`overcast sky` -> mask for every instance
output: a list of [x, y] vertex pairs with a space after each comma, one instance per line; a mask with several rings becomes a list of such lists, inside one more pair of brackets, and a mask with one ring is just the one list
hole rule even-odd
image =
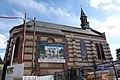
[[[37, 20], [54, 23], [58, 24], [67, 25], [71, 26], [80, 27], [80, 14], [81, 4], [84, 11], [88, 17], [88, 21], [90, 22], [90, 27], [100, 32], [105, 32], [107, 39], [107, 40], [110, 45], [111, 52], [115, 60], [116, 53], [115, 50], [118, 48], [120, 48], [120, 0], [1, 0], [0, 3], [0, 16], [17, 16], [24, 17], [24, 13], [26, 12], [27, 13], [27, 17], [31, 18], [36, 17], [37, 19]], [[22, 20], [14, 20], [0, 19], [0, 56], [3, 58], [5, 51], [6, 46], [6, 42], [9, 38], [9, 30], [14, 26], [20, 24], [22, 24]]]

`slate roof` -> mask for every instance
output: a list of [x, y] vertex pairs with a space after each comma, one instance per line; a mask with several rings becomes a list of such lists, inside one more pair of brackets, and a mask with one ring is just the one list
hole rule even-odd
[[[85, 30], [81, 28], [70, 26], [57, 24], [45, 22], [40, 21], [36, 21], [35, 25], [36, 27], [36, 31], [39, 32], [44, 33], [55, 34], [60, 35], [64, 35], [64, 31], [72, 32], [77, 33], [87, 34], [92, 35], [101, 36], [105, 36], [105, 34], [103, 33], [101, 33], [91, 28]], [[34, 22], [32, 21], [28, 21], [26, 24], [26, 30], [31, 31], [33, 31], [33, 26]], [[11, 31], [15, 28], [16, 28], [20, 27], [18, 28], [22, 27], [23, 24], [16, 26], [11, 29], [10, 32], [11, 34]]]
[[[51, 23], [39, 21], [36, 21], [35, 26], [36, 24], [36, 31], [44, 33], [56, 34], [60, 35], [64, 35], [63, 31], [67, 31], [71, 32], [80, 33], [94, 35], [100, 36], [104, 34], [102, 33], [101, 33], [95, 30], [90, 28], [90, 29], [83, 30], [82, 28], [75, 27], [63, 25]], [[34, 22], [32, 21], [30, 21], [26, 23], [27, 24], [25, 25], [30, 26], [26, 29], [32, 31], [33, 30], [33, 26]]]
[[[61, 30], [57, 29], [50, 28], [41, 26], [36, 26], [35, 29], [36, 32], [38, 32], [50, 34], [63, 35], [64, 37], [64, 34]], [[26, 30], [30, 31], [33, 31], [33, 27], [31, 27]]]

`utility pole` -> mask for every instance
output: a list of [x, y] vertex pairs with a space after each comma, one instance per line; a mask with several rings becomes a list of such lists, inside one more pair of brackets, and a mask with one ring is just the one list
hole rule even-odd
[[35, 31], [36, 26], [35, 28], [36, 24], [35, 26], [36, 22], [36, 17], [34, 17], [33, 23], [34, 21], [33, 28], [33, 43], [32, 56], [32, 70], [31, 75], [34, 75], [35, 61], [35, 33], [36, 29]]
[[26, 12], [23, 20], [23, 24], [22, 35], [22, 44], [21, 42], [22, 46], [21, 55], [22, 58], [20, 63], [23, 63], [24, 58], [24, 54], [25, 46], [24, 48], [25, 44], [25, 40], [26, 28]]

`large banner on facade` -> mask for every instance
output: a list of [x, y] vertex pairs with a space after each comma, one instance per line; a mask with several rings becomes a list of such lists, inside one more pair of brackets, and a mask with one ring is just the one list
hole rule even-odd
[[39, 43], [38, 54], [38, 62], [52, 62], [65, 63], [64, 54], [64, 45], [63, 44], [51, 43], [45, 42], [41, 42]]

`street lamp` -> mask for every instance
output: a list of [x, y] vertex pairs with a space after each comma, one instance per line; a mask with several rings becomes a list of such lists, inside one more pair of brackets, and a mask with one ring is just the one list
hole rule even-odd
[[[21, 63], [23, 63], [24, 48], [25, 38], [25, 34], [26, 26], [25, 28], [26, 24], [26, 12], [24, 18], [20, 17], [12, 16], [0, 16], [0, 18], [7, 19], [22, 19], [23, 21], [22, 36], [22, 41], [21, 46], [22, 44], [21, 50], [21, 54], [22, 60], [21, 58]], [[12, 55], [11, 62], [13, 60], [13, 53]], [[11, 63], [11, 64], [12, 64], [13, 63]]]
[[[0, 16], [0, 18], [9, 19], [22, 19], [23, 21], [22, 35], [21, 43], [22, 41], [21, 46], [21, 56], [22, 58], [20, 63], [23, 63], [23, 57], [24, 59], [23, 55], [24, 57], [24, 52], [25, 46], [24, 48], [25, 44], [25, 38], [26, 24], [26, 19], [33, 21], [34, 21], [33, 28], [33, 43], [32, 56], [32, 67], [31, 65], [32, 69], [31, 75], [34, 75], [34, 71], [35, 65], [34, 61], [35, 59], [34, 55], [35, 53], [34, 49], [35, 47], [35, 29], [36, 17], [34, 17], [34, 20], [25, 16], [27, 15], [25, 14], [24, 18], [20, 17], [8, 16]], [[9, 64], [13, 65], [12, 64], [14, 54], [13, 52], [11, 59], [11, 63]], [[6, 67], [7, 69], [7, 66]], [[5, 70], [6, 70], [6, 69], [5, 68]], [[6, 74], [6, 71], [5, 72]]]
[[33, 19], [26, 17], [28, 19], [32, 21], [33, 21], [33, 42], [32, 55], [32, 61], [31, 65], [32, 69], [31, 73], [32, 77], [34, 74], [35, 69], [36, 71], [37, 65], [35, 63], [35, 35], [36, 29], [35, 31], [36, 25], [36, 17], [33, 18], [35, 19]]
[[[24, 18], [21, 17], [14, 17], [14, 16], [0, 16], [0, 18], [3, 18], [3, 19], [22, 19], [23, 20], [23, 28], [22, 28], [22, 42], [21, 45], [23, 46], [21, 47], [21, 57], [22, 57], [22, 59], [21, 59], [21, 63], [23, 63], [23, 55], [24, 55], [25, 31], [26, 29], [25, 29], [26, 28], [26, 12]], [[3, 73], [2, 73], [2, 80], [5, 80], [6, 70], [8, 65], [6, 60], [3, 68]], [[12, 65], [12, 60], [13, 60], [13, 53], [11, 58], [11, 62], [10, 65]], [[7, 59], [4, 59], [7, 60]], [[6, 57], [7, 58], [7, 57]]]

